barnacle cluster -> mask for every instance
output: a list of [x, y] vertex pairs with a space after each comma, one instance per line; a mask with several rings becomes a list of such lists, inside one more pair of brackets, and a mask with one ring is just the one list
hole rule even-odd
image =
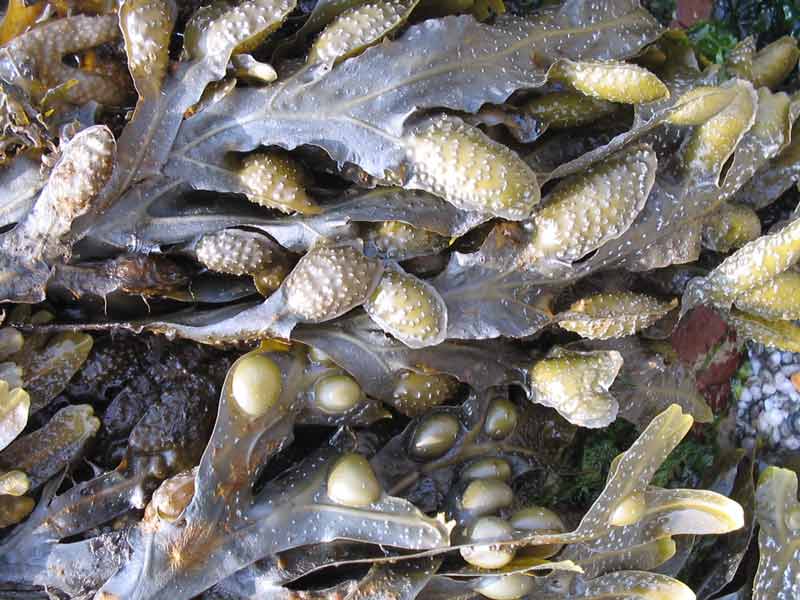
[[[9, 0], [0, 30], [0, 589], [21, 597], [42, 593], [103, 600], [293, 598], [445, 599], [794, 598], [800, 594], [796, 454], [800, 447], [800, 263], [798, 43], [787, 35], [763, 47], [747, 37], [716, 65], [697, 54], [681, 30], [666, 30], [635, 0], [566, 0], [523, 11], [502, 0], [240, 0], [181, 2], [170, 0]], [[733, 402], [725, 391], [745, 344], [750, 358], [733, 381]]]

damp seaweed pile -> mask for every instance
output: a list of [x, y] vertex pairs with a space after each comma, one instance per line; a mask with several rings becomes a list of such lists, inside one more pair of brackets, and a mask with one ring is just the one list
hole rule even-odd
[[[392, 600], [517, 599], [796, 598], [800, 593], [800, 522], [794, 441], [780, 446], [782, 404], [767, 415], [763, 443], [736, 378], [745, 346], [781, 356], [800, 351], [800, 214], [796, 208], [800, 165], [798, 46], [789, 35], [763, 45], [748, 36], [711, 63], [682, 31], [666, 29], [635, 0], [567, 0], [534, 9], [498, 0], [252, 0], [178, 3], [171, 0], [10, 0], [0, 27], [0, 537], [0, 596], [14, 598], [269, 600], [363, 598]], [[790, 399], [794, 380], [781, 374]]]

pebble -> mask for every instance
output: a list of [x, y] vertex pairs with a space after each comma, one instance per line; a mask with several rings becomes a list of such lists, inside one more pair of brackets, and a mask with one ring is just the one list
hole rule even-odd
[[769, 432], [771, 429], [769, 422], [767, 420], [767, 414], [768, 413], [764, 412], [759, 415], [756, 424], [757, 429], [762, 432], [765, 433]]
[[780, 404], [780, 398], [774, 395], [771, 395], [764, 400], [764, 409], [768, 412], [774, 411], [775, 409], [779, 408]]
[[780, 432], [779, 428], [782, 423], [787, 415], [785, 411], [777, 409], [767, 411], [767, 419], [772, 428], [779, 432]]
[[796, 413], [792, 419], [792, 426], [793, 428], [796, 433], [800, 434], [800, 413]]
[[749, 344], [749, 368], [742, 371], [751, 373], [747, 378], [734, 386], [737, 391], [736, 428], [741, 445], [746, 448], [754, 447], [757, 438], [763, 439], [766, 444], [776, 448], [782, 448], [792, 451], [800, 450], [800, 353], [782, 352], [766, 348], [756, 344]]
[[742, 391], [739, 399], [740, 405], [749, 405], [752, 401], [753, 397], [749, 388], [744, 388]]

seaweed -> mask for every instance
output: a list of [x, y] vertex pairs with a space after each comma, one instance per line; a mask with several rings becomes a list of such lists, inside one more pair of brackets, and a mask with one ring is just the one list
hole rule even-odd
[[[23, 595], [42, 588], [72, 597], [125, 598], [494, 598], [689, 598], [745, 589], [755, 521], [760, 522], [761, 560], [753, 595], [793, 594], [772, 576], [772, 562], [791, 574], [786, 546], [796, 493], [789, 471], [767, 468], [754, 488], [753, 465], [721, 440], [724, 402], [706, 402], [698, 390], [724, 384], [725, 368], [704, 372], [711, 348], [686, 343], [707, 305], [718, 311], [704, 338], [751, 340], [789, 351], [800, 348], [796, 300], [797, 214], [766, 221], [762, 211], [800, 180], [794, 71], [799, 53], [791, 37], [735, 39], [715, 24], [669, 32], [634, 0], [568, 0], [531, 9], [516, 1], [244, 0], [199, 6], [165, 0], [42, 2], [11, 2], [0, 28], [0, 185], [0, 300], [9, 323], [0, 333], [0, 536], [0, 583]], [[775, 518], [780, 490], [790, 492], [785, 515]], [[659, 19], [670, 19], [674, 7], [660, 3]]]
[[796, 572], [796, 563], [792, 558], [794, 551], [794, 533], [797, 515], [797, 475], [789, 470], [776, 467], [768, 467], [760, 474], [756, 494], [756, 518], [759, 524], [759, 564], [753, 587], [753, 598], [788, 598], [795, 594], [798, 583], [798, 576]]
[[738, 37], [722, 23], [713, 21], [701, 21], [691, 26], [687, 32], [688, 35], [699, 52], [708, 60], [715, 63], [722, 64], [727, 57], [730, 51], [734, 48], [738, 41]]
[[797, 35], [797, 4], [791, 0], [741, 1], [733, 2], [727, 0], [714, 3], [713, 15], [716, 20], [726, 24], [742, 38], [752, 35], [757, 36], [761, 43], [769, 42], [783, 35], [790, 34]]

